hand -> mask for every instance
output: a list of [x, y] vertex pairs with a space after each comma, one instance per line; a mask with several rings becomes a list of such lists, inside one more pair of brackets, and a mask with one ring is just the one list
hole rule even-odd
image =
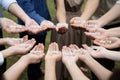
[[32, 25], [28, 27], [28, 30], [29, 34], [37, 34], [46, 30], [47, 28], [43, 26], [43, 27], [39, 25]]
[[21, 25], [16, 24], [15, 22], [9, 19], [5, 18], [1, 18], [1, 23], [0, 23], [3, 29], [8, 33], [18, 33], [26, 31], [26, 27]]
[[51, 21], [45, 20], [41, 22], [40, 26], [42, 27], [46, 27], [46, 29], [55, 29], [55, 26]]
[[116, 37], [110, 37], [101, 39], [96, 39], [95, 38], [94, 43], [100, 46], [102, 46], [109, 49], [112, 49], [120, 47], [120, 39]]
[[103, 47], [97, 46], [88, 47], [87, 45], [83, 45], [84, 48], [92, 57], [97, 58], [104, 58], [104, 55], [108, 53], [109, 53], [111, 52]]
[[28, 41], [28, 36], [27, 35], [22, 38], [5, 38], [6, 42], [6, 43], [8, 46], [12, 46], [20, 44], [25, 42]]
[[102, 28], [98, 28], [93, 32], [85, 32], [85, 36], [86, 35], [92, 38], [96, 39], [100, 39], [111, 36], [109, 35], [108, 31]]
[[21, 44], [15, 45], [16, 46], [11, 46], [10, 49], [14, 52], [12, 53], [18, 54], [22, 54], [20, 55], [25, 54], [29, 51], [30, 51], [30, 50], [34, 45], [36, 41], [34, 40], [36, 39], [32, 39], [30, 40], [29, 40]]
[[58, 23], [56, 26], [56, 31], [59, 33], [63, 34], [63, 33], [67, 32], [68, 28], [68, 24], [66, 23]]
[[59, 61], [59, 59], [60, 61], [62, 56], [60, 50], [59, 52], [58, 44], [54, 42], [55, 43], [51, 43], [49, 46], [47, 53], [45, 57], [46, 60], [53, 60], [55, 62]]
[[70, 20], [70, 25], [76, 28], [85, 28], [85, 26], [84, 26], [86, 22], [85, 20], [81, 19], [81, 17], [75, 17]]
[[[62, 48], [62, 54], [63, 54], [62, 61], [64, 64], [72, 63], [73, 62], [73, 63], [76, 63], [78, 59], [78, 56], [76, 55], [76, 52], [75, 52], [77, 49], [75, 49], [76, 47], [73, 48], [72, 46], [71, 48], [68, 47], [67, 46], [63, 46], [63, 48]], [[72, 50], [71, 50], [72, 49]], [[78, 50], [79, 50], [79, 49]]]
[[97, 28], [99, 28], [103, 27], [100, 21], [98, 20], [91, 20], [87, 21], [85, 25], [85, 29], [89, 31], [90, 32], [95, 32]]
[[28, 19], [25, 24], [30, 35], [31, 34], [36, 34], [45, 30], [47, 29], [45, 28], [46, 29], [43, 28], [39, 25], [32, 19]]
[[44, 48], [43, 44], [39, 44], [37, 45], [30, 51], [31, 52], [23, 56], [24, 59], [30, 64], [32, 64], [39, 63], [44, 56]]

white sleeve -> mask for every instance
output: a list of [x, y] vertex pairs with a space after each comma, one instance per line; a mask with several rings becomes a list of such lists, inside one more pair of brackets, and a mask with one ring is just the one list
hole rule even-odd
[[4, 62], [4, 58], [1, 52], [0, 53], [0, 67]]
[[116, 4], [120, 4], [120, 0], [117, 0]]
[[18, 1], [14, 0], [1, 0], [1, 4], [4, 9], [7, 10], [8, 10], [9, 6], [13, 3], [16, 3]]

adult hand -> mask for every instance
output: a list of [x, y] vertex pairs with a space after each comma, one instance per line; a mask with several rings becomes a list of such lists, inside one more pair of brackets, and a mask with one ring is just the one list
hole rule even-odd
[[49, 46], [47, 53], [45, 57], [46, 60], [51, 60], [55, 62], [59, 61], [60, 60], [61, 60], [62, 55], [60, 51], [59, 50], [58, 44], [54, 42], [55, 43], [51, 43]]
[[94, 39], [101, 39], [107, 37], [109, 37], [110, 36], [108, 32], [108, 30], [102, 28], [98, 28], [93, 32], [85, 32], [86, 35]]
[[81, 17], [73, 17], [70, 21], [70, 25], [76, 28], [85, 28], [85, 26], [84, 26], [86, 22], [85, 20], [81, 19]]
[[96, 46], [88, 47], [87, 45], [83, 45], [84, 48], [88, 53], [89, 54], [93, 57], [96, 58], [104, 58], [104, 55], [110, 52], [109, 50], [105, 49], [105, 48], [100, 46]]
[[20, 44], [25, 42], [28, 41], [28, 36], [27, 35], [22, 38], [5, 38], [5, 41], [8, 46], [12, 46]]
[[3, 29], [8, 33], [18, 33], [26, 31], [26, 27], [21, 25], [16, 24], [15, 22], [9, 19], [5, 18], [1, 18], [0, 21], [1, 19], [0, 23]]
[[[71, 47], [63, 46], [63, 48], [62, 48], [62, 54], [63, 54], [62, 60], [64, 64], [68, 64], [68, 63], [76, 63], [78, 59], [78, 56], [76, 55], [76, 52], [75, 52], [76, 50], [73, 47], [70, 48]], [[71, 50], [72, 49], [72, 50]], [[75, 50], [75, 51], [74, 50]]]
[[20, 55], [25, 54], [29, 51], [30, 51], [30, 50], [34, 45], [36, 41], [34, 40], [36, 39], [32, 39], [30, 40], [29, 40], [21, 44], [20, 44], [14, 46], [10, 46], [12, 47], [8, 48], [12, 50], [14, 54], [22, 54]]
[[85, 29], [89, 31], [89, 32], [93, 32], [96, 31], [97, 28], [101, 28], [102, 26], [101, 22], [98, 20], [90, 20], [86, 22], [85, 25]]
[[63, 33], [67, 32], [68, 28], [68, 24], [66, 23], [58, 23], [56, 26], [56, 31], [59, 33], [63, 34]]
[[100, 46], [102, 46], [109, 49], [119, 48], [120, 46], [120, 39], [116, 37], [107, 37], [109, 38], [96, 39], [95, 38], [94, 43]]
[[45, 27], [47, 29], [55, 29], [55, 26], [51, 21], [45, 20], [43, 21], [42, 21], [40, 25], [41, 27]]
[[25, 58], [26, 60], [28, 63], [28, 64], [32, 64], [39, 63], [44, 56], [44, 48], [43, 44], [39, 44], [37, 45], [30, 51], [31, 52], [23, 56], [24, 60]]

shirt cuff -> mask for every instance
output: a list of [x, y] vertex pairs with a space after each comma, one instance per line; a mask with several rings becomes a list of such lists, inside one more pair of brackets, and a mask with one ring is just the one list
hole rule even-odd
[[18, 1], [14, 0], [2, 0], [1, 5], [2, 3], [2, 7], [6, 10], [8, 10], [9, 6], [13, 3], [16, 3]]
[[120, 0], [117, 0], [116, 4], [120, 4]]
[[4, 58], [1, 52], [0, 53], [0, 67], [4, 62]]

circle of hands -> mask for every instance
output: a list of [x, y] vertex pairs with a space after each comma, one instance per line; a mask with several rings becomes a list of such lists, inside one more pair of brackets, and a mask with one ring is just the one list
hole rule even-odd
[[[83, 19], [80, 17], [75, 17], [70, 20], [70, 25], [74, 28], [82, 28], [86, 30], [85, 33], [85, 34], [93, 39], [94, 44], [96, 44], [100, 46], [102, 46], [109, 49], [117, 48], [120, 45], [116, 45], [118, 44], [120, 39], [112, 36], [110, 35], [109, 34], [108, 30], [101, 28], [101, 26], [100, 21], [96, 20], [89, 20], [87, 21]], [[1, 24], [3, 27], [3, 29], [9, 33], [17, 33], [27, 31], [31, 34], [36, 34], [45, 30], [55, 29], [57, 32], [62, 34], [68, 31], [68, 24], [66, 23], [58, 23], [55, 25], [50, 21], [46, 20], [42, 21], [40, 25], [39, 25], [32, 19], [28, 20], [25, 25], [26, 26], [16, 24], [15, 22], [9, 19], [5, 18], [4, 18], [0, 21], [2, 21]], [[15, 39], [11, 40], [11, 41], [15, 41]], [[10, 46], [12, 42], [9, 44]], [[20, 39], [19, 41], [21, 41]]]
[[[54, 42], [50, 44], [46, 54], [45, 59], [51, 59], [55, 61], [57, 61], [62, 60], [63, 62], [64, 63], [77, 62], [79, 58], [82, 61], [86, 60], [86, 59], [91, 57], [98, 58], [103, 58], [104, 56], [104, 54], [109, 53], [109, 50], [105, 49], [104, 47], [96, 46], [88, 47], [88, 46], [84, 44], [82, 48], [79, 48], [77, 45], [73, 44], [72, 44], [68, 46], [63, 46], [62, 50], [60, 51], [57, 43]], [[16, 54], [24, 55], [25, 58], [26, 56], [30, 64], [31, 63], [36, 63], [40, 62], [42, 58], [43, 58], [45, 54], [44, 53], [44, 45], [40, 43], [37, 45], [34, 44], [36, 43], [35, 39], [32, 39], [28, 40], [28, 36], [24, 36], [23, 38], [6, 38], [6, 44], [10, 46], [9, 49], [13, 51], [13, 55], [18, 55]]]

